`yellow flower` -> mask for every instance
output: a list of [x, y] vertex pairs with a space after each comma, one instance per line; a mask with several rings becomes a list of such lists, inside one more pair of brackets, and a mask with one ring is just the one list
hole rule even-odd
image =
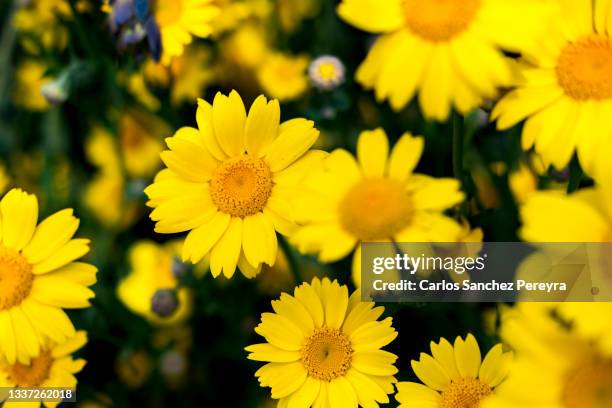
[[510, 173], [508, 177], [509, 185], [514, 197], [518, 203], [525, 203], [530, 195], [537, 191], [537, 185], [538, 181], [537, 176], [525, 163], [521, 162], [518, 168]]
[[[117, 288], [117, 296], [131, 311], [143, 317], [155, 325], [170, 325], [180, 323], [190, 316], [192, 308], [192, 292], [187, 288], [179, 288], [175, 270], [181, 266], [177, 265], [180, 243], [175, 241], [163, 246], [150, 241], [138, 241], [129, 250], [130, 273], [120, 282]], [[178, 306], [166, 316], [155, 313], [152, 309], [152, 302], [157, 290], [165, 290], [176, 291]]]
[[173, 233], [189, 231], [183, 247], [182, 260], [196, 263], [210, 253], [211, 272], [216, 278], [222, 271], [227, 278], [233, 276], [237, 264], [246, 277], [255, 277], [263, 263], [273, 266], [277, 253], [276, 231], [286, 235], [292, 232], [295, 226], [293, 219], [292, 202], [302, 197], [300, 182], [326, 153], [318, 151], [307, 152], [320, 134], [313, 126], [313, 122], [300, 118], [280, 123], [280, 108], [277, 100], [268, 101], [262, 95], [254, 101], [247, 116], [244, 105], [238, 93], [233, 91], [227, 96], [217, 93], [212, 105], [199, 99], [196, 117], [199, 129], [184, 126], [172, 137], [165, 140], [170, 150], [161, 153], [162, 160], [168, 168], [158, 174], [153, 184], [144, 190], [150, 199], [147, 205], [154, 208], [150, 218], [156, 222], [155, 230], [159, 233]]
[[246, 347], [251, 360], [268, 362], [255, 373], [262, 387], [270, 387], [272, 399], [280, 399], [278, 406], [327, 407], [379, 407], [378, 403], [389, 403], [388, 394], [393, 393], [394, 375], [398, 372], [394, 364], [397, 358], [394, 354], [380, 349], [396, 339], [397, 333], [392, 326], [392, 317], [377, 321], [385, 309], [370, 302], [361, 302], [359, 291], [354, 292], [349, 299], [348, 288], [326, 278], [321, 281], [315, 277], [311, 284], [305, 283], [295, 288], [294, 295], [282, 294], [279, 300], [271, 302], [275, 313], [263, 313], [260, 324], [255, 329], [267, 342]]
[[[222, 42], [221, 53], [223, 57], [227, 62], [229, 66], [237, 65], [241, 68], [252, 69], [260, 66], [269, 52], [265, 29], [260, 25], [251, 23], [245, 24], [232, 33]], [[219, 74], [223, 75], [223, 71]]]
[[361, 29], [381, 35], [356, 73], [356, 78], [364, 87], [375, 90], [376, 98], [380, 101], [388, 99], [393, 110], [400, 110], [410, 102], [418, 90], [421, 109], [428, 119], [447, 120], [451, 105], [464, 115], [482, 103], [483, 98], [495, 98], [498, 88], [513, 84], [515, 77], [510, 60], [504, 56], [503, 50], [519, 52], [527, 45], [535, 42], [534, 33], [542, 28], [543, 14], [541, 1], [521, 0], [509, 2], [502, 0], [386, 0], [343, 0], [338, 7], [338, 14], [347, 22]]
[[549, 30], [549, 41], [530, 50], [521, 66], [522, 80], [518, 88], [504, 97], [493, 110], [492, 119], [497, 119], [498, 129], [506, 129], [525, 119], [522, 136], [522, 145], [525, 150], [534, 147], [548, 165], [552, 164], [558, 169], [566, 167], [576, 150], [583, 169], [590, 173], [598, 160], [608, 161], [610, 143], [608, 128], [612, 123], [612, 83], [610, 79], [612, 72], [612, 39], [607, 30], [607, 21], [612, 21], [607, 0], [593, 1], [559, 1], [561, 15], [556, 19], [561, 27], [557, 30]]
[[64, 0], [31, 0], [33, 1], [23, 2], [27, 5], [18, 9], [15, 14], [13, 20], [13, 25], [18, 32], [29, 34], [21, 36], [20, 41], [23, 46], [29, 53], [37, 55], [50, 48], [64, 49], [68, 42], [68, 29], [63, 25], [62, 20], [69, 20], [73, 16], [68, 1]]
[[302, 253], [317, 253], [320, 262], [333, 262], [343, 258], [355, 249], [353, 260], [353, 276], [360, 276], [361, 264], [361, 242], [381, 241], [386, 242], [455, 242], [461, 234], [461, 226], [455, 221], [444, 215], [443, 211], [461, 202], [464, 197], [457, 180], [448, 178], [438, 179], [413, 172], [421, 156], [424, 143], [422, 138], [406, 134], [401, 137], [389, 155], [388, 139], [383, 129], [362, 132], [357, 142], [357, 161], [347, 150], [337, 149], [324, 160], [324, 170], [312, 172], [304, 184], [312, 193], [300, 200], [296, 213], [299, 222], [304, 225], [290, 238]]
[[481, 356], [481, 352], [475, 338], [470, 334], [464, 339], [457, 337], [453, 345], [445, 339], [441, 339], [439, 343], [431, 342], [431, 355], [421, 353], [419, 361], [412, 360], [411, 364], [416, 376], [424, 383], [402, 382], [397, 384], [398, 391], [396, 398], [400, 403], [399, 408], [417, 407], [448, 408], [468, 407], [473, 408], [480, 407], [489, 395], [496, 393], [496, 389], [506, 378], [512, 362], [512, 353], [504, 353], [500, 343], [491, 349], [483, 360]]
[[267, 20], [273, 9], [273, 4], [268, 0], [213, 0], [213, 3], [220, 8], [220, 14], [211, 22], [213, 27], [213, 35], [217, 37], [227, 32], [234, 30], [240, 30], [248, 21], [259, 20]]
[[166, 64], [170, 63], [171, 58], [183, 54], [184, 49], [187, 44], [191, 43], [193, 36], [203, 38], [208, 37], [212, 31], [211, 20], [219, 14], [219, 9], [213, 5], [211, 0], [157, 0], [153, 2], [153, 13], [160, 28], [163, 52], [162, 61]]
[[292, 32], [296, 30], [304, 19], [315, 17], [319, 12], [321, 6], [318, 0], [304, 0], [300, 1], [288, 0], [278, 0], [276, 3], [276, 10], [281, 28], [287, 32]]
[[520, 234], [524, 240], [535, 242], [607, 242], [612, 240], [612, 183], [607, 181], [594, 187], [582, 189], [568, 195], [561, 191], [543, 191], [532, 193], [521, 208], [521, 216], [523, 224]]
[[170, 87], [170, 99], [173, 105], [178, 105], [184, 102], [196, 100], [199, 95], [205, 93], [206, 86], [210, 85], [215, 77], [214, 68], [212, 64], [212, 53], [210, 48], [203, 45], [191, 44], [180, 57], [173, 58], [171, 62], [168, 66], [149, 60], [145, 63], [143, 68], [145, 80], [155, 86]]
[[86, 156], [91, 163], [98, 167], [98, 171], [87, 185], [83, 193], [83, 200], [85, 205], [100, 222], [110, 227], [129, 224], [134, 218], [136, 207], [127, 202], [124, 192], [126, 184], [121, 168], [119, 154], [112, 135], [105, 128], [95, 126], [86, 142], [85, 149]]
[[[573, 325], [554, 316], [556, 312], [554, 305], [535, 303], [522, 303], [502, 314], [501, 336], [515, 351], [517, 361], [513, 365], [507, 380], [497, 390], [495, 394], [485, 401], [481, 408], [509, 408], [514, 407], [537, 408], [604, 408], [612, 406], [612, 358], [603, 356], [594, 344], [587, 341], [577, 334]], [[591, 304], [595, 316], [602, 316], [611, 311], [607, 305], [599, 304]]]
[[118, 130], [119, 144], [121, 149], [121, 153], [127, 175], [136, 178], [148, 178], [153, 175], [160, 165], [159, 152], [162, 148], [162, 143], [161, 138], [170, 132], [169, 126], [162, 120], [158, 117], [150, 114], [145, 111], [135, 110], [127, 110], [119, 119]]
[[262, 88], [267, 94], [282, 101], [288, 101], [297, 99], [307, 91], [309, 82], [306, 71], [309, 64], [308, 58], [304, 56], [293, 56], [277, 53], [268, 56], [257, 69], [257, 77]]
[[59, 344], [75, 334], [75, 329], [63, 309], [86, 308], [94, 294], [88, 287], [95, 283], [97, 270], [93, 265], [75, 261], [89, 251], [89, 239], [72, 239], [79, 225], [79, 220], [72, 215], [72, 209], [64, 209], [48, 217], [37, 226], [38, 208], [37, 198], [18, 189], [12, 189], [0, 200], [0, 334], [0, 352], [9, 363], [20, 362], [27, 364], [31, 358], [39, 355], [47, 338]]
[[18, 65], [15, 76], [15, 82], [12, 94], [13, 100], [16, 105], [32, 111], [45, 111], [50, 105], [44, 97], [41, 90], [42, 86], [53, 80], [45, 75], [47, 68], [43, 63], [35, 60], [25, 60]]
[[563, 318], [572, 323], [574, 331], [585, 339], [597, 344], [602, 353], [611, 358], [612, 358], [612, 303], [578, 303], [568, 302], [559, 305], [559, 313]]
[[[50, 341], [42, 347], [40, 353], [28, 363], [11, 363], [0, 356], [0, 402], [8, 397], [8, 389], [25, 388], [59, 388], [71, 390], [75, 392], [77, 384], [76, 374], [82, 370], [86, 363], [84, 359], [73, 359], [72, 354], [84, 346], [87, 342], [87, 334], [83, 331], [79, 331], [60, 343]], [[35, 407], [44, 406], [50, 408], [55, 408], [59, 402], [40, 400], [41, 401], [21, 402], [5, 402], [2, 406], [6, 408]]]

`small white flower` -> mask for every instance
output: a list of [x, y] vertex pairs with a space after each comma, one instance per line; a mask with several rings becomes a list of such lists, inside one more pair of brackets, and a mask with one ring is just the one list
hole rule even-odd
[[311, 81], [315, 87], [321, 90], [330, 90], [336, 88], [344, 82], [345, 78], [345, 66], [337, 57], [329, 55], [325, 55], [317, 58], [312, 61], [309, 67], [308, 73]]

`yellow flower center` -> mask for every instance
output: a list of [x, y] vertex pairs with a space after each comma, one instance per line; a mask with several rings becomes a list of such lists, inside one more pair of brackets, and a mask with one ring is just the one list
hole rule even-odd
[[31, 266], [23, 256], [17, 252], [0, 245], [0, 311], [9, 309], [20, 304], [30, 293], [34, 277], [32, 273]]
[[608, 37], [601, 35], [590, 35], [564, 47], [557, 61], [556, 72], [558, 82], [568, 96], [576, 100], [599, 100], [612, 98], [612, 41]]
[[183, 8], [182, 0], [155, 0], [154, 3], [153, 8], [155, 11], [155, 18], [160, 27], [168, 26], [174, 24], [178, 23], [180, 19], [182, 14]]
[[439, 407], [442, 408], [478, 408], [481, 400], [491, 393], [491, 387], [475, 378], [461, 378], [461, 379], [451, 382], [447, 389], [442, 392]]
[[347, 336], [339, 330], [326, 327], [323, 327], [315, 330], [313, 334], [307, 338], [304, 346], [301, 351], [302, 357], [302, 362], [308, 374], [313, 378], [329, 382], [338, 377], [342, 376], [347, 372], [351, 365], [353, 350], [350, 342]]
[[565, 383], [562, 393], [563, 408], [607, 408], [612, 406], [612, 360], [603, 360], [600, 358], [580, 366], [576, 369], [571, 371]]
[[405, 21], [408, 28], [416, 34], [425, 39], [434, 42], [440, 42], [447, 41], [460, 34], [469, 27], [480, 7], [480, 0], [403, 0], [403, 8]]
[[215, 170], [210, 183], [210, 192], [213, 203], [223, 212], [232, 216], [241, 218], [258, 213], [263, 210], [272, 192], [273, 186], [272, 173], [268, 165], [264, 160], [246, 155], [227, 159]]
[[330, 63], [323, 63], [319, 65], [318, 69], [318, 73], [319, 77], [323, 80], [333, 80], [337, 78], [338, 77], [338, 73], [336, 71], [334, 64]]
[[359, 182], [350, 189], [341, 201], [339, 206], [340, 222], [344, 229], [363, 241], [383, 239], [390, 239], [410, 223], [413, 215], [413, 208], [411, 200], [406, 192], [403, 184], [395, 180], [379, 178], [375, 179], [366, 179]]
[[53, 363], [53, 359], [49, 351], [42, 351], [39, 355], [31, 360], [29, 364], [25, 365], [21, 363], [15, 363], [7, 369], [9, 382], [15, 383], [17, 387], [28, 388], [37, 387], [49, 377], [50, 370]]

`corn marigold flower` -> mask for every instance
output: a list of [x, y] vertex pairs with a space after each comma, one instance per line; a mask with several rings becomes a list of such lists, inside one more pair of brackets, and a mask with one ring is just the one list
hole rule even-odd
[[388, 99], [393, 109], [400, 110], [410, 102], [418, 90], [421, 109], [427, 118], [443, 121], [447, 119], [451, 106], [464, 114], [479, 106], [484, 99], [495, 98], [498, 88], [513, 85], [515, 78], [512, 62], [504, 56], [503, 50], [518, 52], [535, 42], [536, 34], [541, 28], [547, 8], [544, 1], [517, 0], [510, 3], [504, 0], [390, 0], [386, 1], [370, 0], [342, 0], [337, 10], [341, 18], [360, 29], [380, 34], [365, 60], [356, 73], [356, 78], [364, 87], [375, 90], [376, 98], [380, 101]]
[[185, 46], [191, 42], [194, 36], [202, 38], [208, 37], [212, 31], [211, 21], [219, 14], [219, 9], [214, 4], [213, 0], [158, 0], [153, 3], [153, 13], [156, 21], [160, 29], [163, 51], [162, 62], [166, 63], [170, 63], [172, 57], [181, 55], [183, 53]]
[[509, 352], [505, 353], [501, 344], [498, 344], [489, 351], [483, 360], [479, 346], [474, 336], [470, 334], [464, 339], [457, 337], [453, 345], [443, 338], [437, 343], [431, 341], [431, 356], [422, 352], [418, 361], [411, 361], [412, 367], [416, 375], [423, 383], [401, 382], [397, 384], [398, 392], [395, 397], [400, 403], [399, 407], [403, 408], [421, 406], [436, 408], [482, 407], [483, 402], [492, 394], [496, 393], [496, 388], [504, 381], [510, 369], [513, 355]]
[[150, 218], [156, 222], [155, 231], [161, 233], [189, 232], [183, 245], [182, 260], [196, 263], [209, 253], [212, 274], [216, 277], [222, 272], [228, 277], [232, 277], [237, 265], [246, 277], [255, 277], [263, 263], [274, 265], [278, 247], [276, 231], [284, 235], [291, 234], [295, 228], [293, 202], [302, 196], [300, 183], [307, 173], [317, 166], [326, 154], [320, 151], [307, 152], [320, 134], [313, 126], [313, 122], [300, 118], [280, 123], [280, 108], [277, 100], [267, 101], [263, 95], [255, 100], [248, 114], [238, 93], [233, 91], [227, 96], [217, 93], [212, 105], [200, 99], [196, 117], [199, 129], [184, 127], [178, 130], [174, 136], [165, 140], [170, 150], [162, 152], [161, 157], [168, 168], [159, 172], [153, 184], [144, 190], [149, 198], [148, 205], [154, 208]]
[[254, 331], [266, 339], [266, 343], [256, 344], [246, 347], [251, 360], [268, 362], [255, 373], [262, 387], [271, 387], [271, 398], [279, 400], [278, 406], [329, 407], [378, 407], [380, 403], [389, 403], [388, 394], [393, 393], [394, 375], [398, 372], [394, 364], [397, 358], [394, 354], [380, 349], [396, 339], [397, 333], [392, 326], [392, 317], [378, 321], [385, 308], [375, 306], [374, 302], [360, 302], [360, 294], [358, 290], [349, 297], [347, 287], [326, 278], [322, 280], [315, 278], [311, 284], [305, 283], [295, 288], [293, 296], [283, 293], [279, 299], [271, 303], [275, 313], [263, 313], [259, 324]]
[[10, 365], [18, 361], [26, 365], [34, 357], [39, 356], [47, 340], [62, 343], [75, 334], [74, 327], [63, 309], [84, 308], [90, 306], [89, 300], [95, 295], [88, 287], [95, 283], [97, 270], [93, 265], [75, 261], [89, 252], [89, 239], [72, 239], [79, 225], [79, 220], [73, 216], [73, 209], [64, 209], [48, 217], [37, 226], [38, 204], [35, 196], [26, 193], [19, 189], [11, 189], [0, 201], [0, 334], [0, 353]]
[[[507, 380], [499, 386], [495, 393], [482, 404], [482, 408], [503, 408], [518, 407], [533, 408], [540, 407], [563, 408], [602, 408], [610, 406], [612, 402], [612, 355], [603, 354], [596, 344], [589, 341], [581, 336], [575, 325], [581, 326], [581, 316], [569, 321], [559, 316], [558, 309], [561, 304], [521, 303], [501, 314], [501, 337], [514, 350], [516, 358]], [[589, 307], [594, 314], [587, 319], [609, 315], [610, 308], [605, 304], [591, 303]]]
[[521, 237], [527, 241], [536, 242], [612, 242], [612, 182], [603, 182], [589, 188], [585, 188], [569, 195], [559, 190], [532, 192], [520, 209], [523, 225], [520, 231]]
[[383, 129], [362, 132], [357, 143], [357, 161], [347, 150], [337, 149], [326, 158], [321, 170], [312, 172], [304, 184], [310, 193], [300, 200], [295, 213], [301, 225], [291, 240], [302, 253], [316, 253], [321, 262], [332, 262], [342, 259], [356, 248], [353, 259], [353, 275], [358, 285], [361, 267], [361, 252], [360, 243], [365, 241], [400, 242], [455, 242], [462, 233], [462, 227], [454, 220], [444, 215], [443, 211], [461, 202], [464, 197], [457, 180], [448, 178], [438, 179], [413, 172], [421, 156], [424, 144], [423, 138], [406, 134], [401, 137], [389, 155], [388, 139]]
[[311, 63], [308, 70], [309, 77], [314, 86], [322, 90], [330, 90], [336, 88], [344, 82], [345, 78], [345, 67], [341, 60], [334, 56], [325, 55], [315, 58]]
[[[17, 362], [11, 363], [0, 355], [0, 402], [8, 398], [8, 389], [29, 388], [58, 388], [75, 391], [77, 384], [76, 374], [82, 370], [86, 363], [84, 359], [75, 359], [70, 355], [83, 347], [87, 342], [87, 335], [85, 331], [77, 331], [63, 342], [59, 343], [52, 341], [46, 342], [42, 347], [39, 354], [28, 363]], [[28, 400], [28, 402], [20, 401], [12, 401], [4, 402], [3, 407], [12, 408], [17, 408], [25, 406], [32, 407], [44, 406], [49, 408], [58, 406], [58, 402], [45, 400], [35, 401]]]
[[303, 56], [292, 56], [279, 53], [271, 53], [259, 66], [256, 73], [260, 84], [266, 94], [283, 101], [289, 101], [294, 100], [302, 96], [308, 89], [308, 77], [306, 72], [309, 62], [307, 57]]
[[117, 296], [127, 308], [156, 325], [172, 325], [182, 322], [190, 316], [192, 310], [193, 298], [190, 289], [183, 287], [179, 287], [179, 282], [175, 274], [175, 257], [180, 253], [181, 241], [172, 241], [165, 245], [160, 245], [150, 241], [139, 241], [130, 248], [128, 254], [130, 266], [130, 273], [117, 285]]
[[559, 30], [549, 30], [547, 42], [529, 50], [521, 66], [522, 80], [516, 89], [505, 96], [496, 106], [492, 115], [499, 129], [506, 129], [526, 119], [522, 134], [522, 145], [525, 150], [534, 147], [548, 165], [552, 164], [559, 170], [565, 167], [576, 152], [583, 168], [590, 173], [594, 171], [596, 163], [602, 161], [607, 162], [610, 154], [609, 129], [612, 122], [612, 39], [608, 28], [612, 20], [612, 14], [608, 0], [597, 0], [593, 2], [587, 1], [558, 1], [561, 9], [558, 18]]

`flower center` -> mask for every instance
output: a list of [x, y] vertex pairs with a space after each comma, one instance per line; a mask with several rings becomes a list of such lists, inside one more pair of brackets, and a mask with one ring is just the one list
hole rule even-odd
[[215, 171], [210, 183], [210, 192], [213, 203], [223, 212], [235, 217], [244, 217], [258, 213], [264, 208], [272, 192], [273, 183], [271, 170], [264, 160], [246, 155], [225, 160]]
[[22, 255], [15, 251], [0, 245], [0, 311], [9, 309], [20, 304], [29, 294], [31, 290], [33, 281], [33, 276], [30, 265]]
[[405, 193], [403, 184], [395, 180], [379, 178], [375, 179], [366, 179], [359, 182], [350, 189], [341, 201], [339, 209], [341, 224], [345, 230], [363, 241], [382, 239], [390, 239], [410, 223], [413, 213], [413, 209], [410, 197]]
[[318, 69], [318, 73], [319, 77], [323, 80], [333, 80], [337, 78], [338, 74], [336, 71], [336, 67], [330, 62], [326, 63], [323, 63], [319, 65]]
[[469, 27], [480, 7], [480, 0], [403, 0], [403, 7], [405, 22], [408, 28], [415, 33], [426, 40], [437, 42], [447, 41], [460, 34]]
[[342, 376], [347, 372], [351, 365], [353, 350], [350, 342], [347, 336], [339, 330], [326, 327], [316, 329], [312, 335], [306, 339], [306, 342], [301, 352], [302, 356], [302, 362], [310, 377], [328, 382], [338, 377]]
[[155, 11], [155, 18], [160, 27], [168, 26], [176, 23], [180, 20], [182, 13], [183, 7], [182, 0], [155, 0], [154, 3], [153, 8]]
[[42, 351], [39, 355], [31, 360], [29, 364], [25, 365], [21, 363], [16, 363], [8, 368], [8, 379], [18, 387], [27, 388], [37, 387], [49, 377], [50, 370], [53, 363], [53, 359], [49, 351]]
[[562, 393], [563, 408], [602, 408], [612, 406], [612, 360], [603, 360], [600, 358], [591, 361], [573, 370], [566, 380]]
[[564, 47], [557, 61], [556, 72], [558, 82], [566, 94], [576, 100], [599, 100], [612, 98], [612, 41], [608, 37], [601, 35], [590, 35]]
[[452, 382], [446, 390], [442, 393], [439, 408], [478, 408], [481, 400], [491, 393], [491, 388], [477, 379], [473, 378], [462, 378]]

